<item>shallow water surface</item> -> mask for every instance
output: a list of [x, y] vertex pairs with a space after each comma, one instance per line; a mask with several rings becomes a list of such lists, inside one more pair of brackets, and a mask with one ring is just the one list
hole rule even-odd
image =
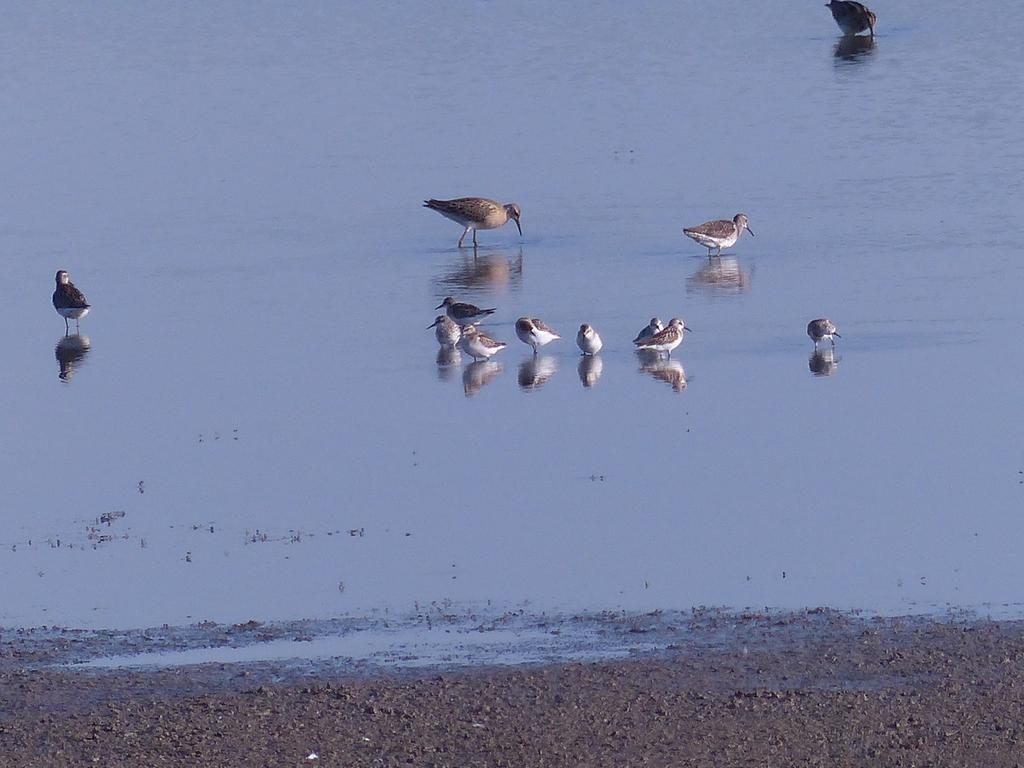
[[[7, 311], [0, 392], [5, 403], [0, 624], [103, 627], [414, 612], [418, 601], [573, 610], [826, 605], [891, 613], [1018, 604], [1024, 461], [1015, 415], [1024, 363], [1014, 351], [1024, 226], [1016, 204], [1024, 172], [1014, 39], [994, 7], [955, 15], [918, 1], [880, 7], [877, 41], [841, 41], [827, 9], [732, 2], [640, 7], [595, 3], [586, 12], [527, 1], [500, 5], [449, 3], [311, 9], [271, 3], [147, 7], [50, 5], [12, 10], [0, 36], [8, 86], [3, 93], [0, 290]], [[439, 351], [428, 325], [445, 295], [498, 309], [482, 328], [510, 346], [485, 364]], [[481, 249], [456, 249], [460, 228], [421, 206], [422, 199], [475, 194], [520, 202], [523, 228], [480, 232]], [[630, 341], [651, 316], [682, 317], [695, 329], [669, 361], [638, 358]], [[754, 231], [718, 260], [681, 234], [681, 227], [745, 212]], [[66, 268], [95, 307], [70, 339], [48, 301], [55, 269]], [[512, 328], [518, 315], [539, 316], [563, 335], [534, 358]], [[827, 314], [844, 337], [815, 357], [804, 331], [808, 320]], [[573, 341], [580, 322], [594, 324], [606, 344], [596, 359], [580, 359]]]

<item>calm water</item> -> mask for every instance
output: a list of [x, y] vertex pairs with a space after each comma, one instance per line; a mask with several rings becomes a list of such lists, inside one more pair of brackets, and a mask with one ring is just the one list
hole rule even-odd
[[[982, 5], [965, 15], [922, 2], [880, 4], [876, 47], [837, 52], [838, 30], [821, 5], [710, 2], [672, 4], [591, 3], [586, 11], [540, 2], [307, 6], [241, 3], [147, 6], [52, 4], [10, 8], [1, 30], [0, 257], [4, 331], [0, 393], [5, 409], [0, 476], [0, 624], [104, 626], [409, 612], [430, 601], [548, 610], [827, 605], [890, 612], [1017, 605], [1024, 566], [1016, 548], [1024, 533], [1018, 299], [1024, 275], [1018, 41], [1001, 8]], [[445, 294], [499, 309], [486, 330], [511, 344], [488, 365], [442, 364], [429, 324]], [[524, 238], [511, 227], [480, 234], [480, 253], [454, 248], [460, 228], [420, 206], [421, 199], [469, 194], [520, 202]], [[696, 329], [667, 365], [644, 365], [629, 342], [653, 314], [682, 317]], [[680, 228], [745, 211], [755, 232], [714, 263]], [[95, 306], [72, 341], [49, 303], [54, 270], [63, 266]], [[540, 316], [565, 336], [534, 360], [511, 326], [522, 313]], [[806, 321], [827, 314], [843, 333], [835, 360], [811, 360]], [[573, 340], [580, 322], [593, 323], [606, 341], [598, 362], [580, 363]]]

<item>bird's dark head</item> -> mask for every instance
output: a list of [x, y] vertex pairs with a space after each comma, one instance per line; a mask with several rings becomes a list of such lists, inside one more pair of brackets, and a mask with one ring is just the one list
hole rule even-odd
[[68, 283], [69, 279], [68, 272], [64, 270], [58, 270], [55, 276], [55, 280], [58, 285], [64, 285]]

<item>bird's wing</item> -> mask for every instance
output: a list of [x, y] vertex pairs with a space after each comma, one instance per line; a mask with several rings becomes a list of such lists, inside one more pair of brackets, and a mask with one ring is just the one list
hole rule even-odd
[[735, 227], [734, 222], [727, 220], [717, 220], [704, 223], [698, 226], [684, 229], [684, 233], [693, 233], [716, 238], [724, 238], [729, 236], [735, 232]]

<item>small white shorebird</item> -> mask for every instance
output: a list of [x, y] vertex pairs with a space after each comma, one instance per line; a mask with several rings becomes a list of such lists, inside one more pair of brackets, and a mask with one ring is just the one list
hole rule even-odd
[[443, 346], [455, 346], [461, 337], [461, 329], [458, 323], [455, 322], [444, 315], [438, 315], [435, 320], [427, 329], [435, 328], [435, 336], [439, 344]]
[[672, 351], [682, 343], [685, 330], [692, 330], [686, 328], [682, 319], [678, 318], [673, 318], [667, 327], [649, 338], [633, 342], [641, 350], [649, 350], [660, 353], [665, 352], [669, 357]]
[[470, 322], [477, 321], [495, 312], [496, 308], [489, 308], [483, 309], [472, 304], [462, 302], [458, 302], [453, 298], [449, 296], [444, 299], [434, 310], [445, 308], [447, 316], [458, 323], [463, 324]]
[[461, 337], [458, 346], [476, 361], [482, 361], [487, 360], [506, 347], [506, 343], [496, 341], [482, 332], [475, 325], [463, 325], [461, 329]]
[[518, 339], [531, 346], [535, 355], [540, 347], [562, 337], [538, 318], [520, 317], [515, 324], [515, 329]]
[[845, 36], [855, 35], [866, 30], [870, 31], [870, 36], [874, 37], [874, 29], [876, 22], [876, 15], [861, 3], [850, 0], [832, 0], [824, 5], [829, 8], [835, 21]]
[[633, 341], [634, 344], [649, 338], [662, 331], [664, 327], [662, 321], [657, 317], [653, 317], [647, 326], [644, 327], [637, 335]]
[[462, 247], [465, 236], [472, 230], [474, 247], [478, 245], [476, 235], [477, 230], [487, 230], [499, 228], [511, 220], [515, 221], [521, 237], [522, 233], [520, 222], [521, 210], [518, 204], [514, 203], [501, 204], [493, 200], [479, 197], [467, 197], [448, 200], [431, 199], [424, 201], [424, 206], [436, 211], [447, 218], [466, 228], [458, 242], [458, 247]]
[[833, 347], [835, 346], [834, 338], [841, 338], [834, 323], [830, 320], [826, 318], [820, 318], [811, 321], [807, 327], [807, 333], [814, 343], [816, 350], [820, 341], [830, 341]]
[[745, 228], [753, 237], [754, 235], [748, 224], [748, 219], [745, 214], [739, 213], [731, 220], [718, 220], [706, 222], [698, 226], [683, 229], [684, 234], [704, 246], [708, 248], [708, 257], [712, 256], [711, 250], [717, 248], [717, 255], [721, 255], [722, 249], [733, 246], [739, 238], [741, 233]]
[[578, 332], [576, 339], [576, 343], [584, 355], [595, 355], [600, 351], [603, 345], [601, 338], [595, 329], [590, 324], [582, 324]]
[[74, 319], [78, 329], [80, 319], [88, 314], [91, 307], [83, 293], [70, 282], [68, 272], [64, 270], [58, 270], [55, 275], [56, 289], [52, 297], [53, 305], [58, 314], [65, 318], [66, 333], [69, 333], [69, 319]]

